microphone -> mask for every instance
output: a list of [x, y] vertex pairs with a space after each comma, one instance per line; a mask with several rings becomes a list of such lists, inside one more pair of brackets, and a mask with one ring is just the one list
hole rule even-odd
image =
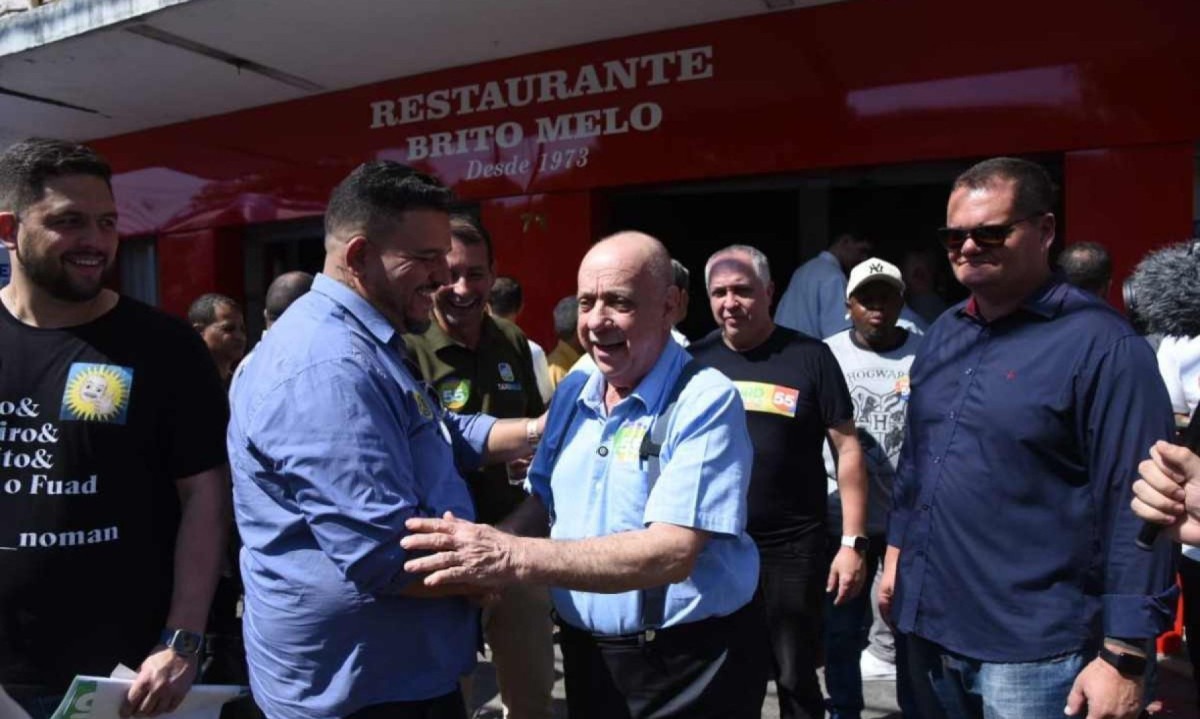
[[[1185, 337], [1200, 336], [1200, 240], [1189, 240], [1152, 252], [1141, 261], [1123, 286], [1123, 298], [1132, 323], [1141, 333]], [[1154, 544], [1163, 526], [1144, 521], [1135, 542], [1140, 549], [1149, 550]]]
[[1192, 240], [1169, 246], [1147, 255], [1138, 265], [1123, 287], [1123, 298], [1134, 325], [1146, 334], [1186, 337], [1200, 336], [1200, 240]]

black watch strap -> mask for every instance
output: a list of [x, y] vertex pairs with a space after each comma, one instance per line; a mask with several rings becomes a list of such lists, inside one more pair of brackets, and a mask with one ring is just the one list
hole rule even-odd
[[1147, 662], [1146, 658], [1132, 653], [1116, 652], [1102, 646], [1098, 654], [1099, 658], [1112, 666], [1123, 676], [1127, 678], [1141, 678], [1146, 670]]
[[163, 630], [160, 639], [160, 644], [171, 649], [180, 655], [189, 658], [198, 657], [203, 649], [205, 637], [201, 634], [180, 629], [168, 628]]

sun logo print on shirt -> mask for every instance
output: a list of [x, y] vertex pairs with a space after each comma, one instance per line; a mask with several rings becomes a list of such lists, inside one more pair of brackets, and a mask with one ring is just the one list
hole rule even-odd
[[133, 370], [124, 366], [87, 363], [73, 363], [69, 369], [59, 419], [68, 420], [125, 424], [127, 411], [132, 388]]

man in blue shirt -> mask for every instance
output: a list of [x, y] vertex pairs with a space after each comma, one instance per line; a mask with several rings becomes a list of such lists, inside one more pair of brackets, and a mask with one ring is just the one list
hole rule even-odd
[[333, 191], [326, 215], [326, 263], [308, 293], [295, 302], [261, 342], [235, 393], [227, 441], [233, 469], [236, 517], [244, 545], [240, 560], [245, 586], [244, 636], [254, 698], [270, 719], [366, 719], [383, 718], [462, 719], [465, 713], [457, 681], [473, 667], [478, 615], [465, 596], [479, 591], [452, 586], [426, 587], [403, 567], [409, 555], [400, 545], [405, 520], [413, 516], [473, 515], [470, 495], [455, 466], [476, 467], [484, 457], [501, 462], [530, 452], [527, 421], [445, 415], [405, 355], [401, 333], [421, 331], [428, 324], [433, 292], [448, 279], [450, 193], [434, 180], [395, 162], [377, 161], [360, 166]]
[[[758, 577], [758, 555], [746, 529], [746, 500], [753, 456], [742, 403], [732, 383], [715, 370], [699, 369], [669, 336], [678, 302], [669, 257], [660, 242], [639, 233], [621, 233], [596, 244], [584, 258], [578, 275], [579, 335], [599, 372], [569, 374], [560, 385], [550, 411], [545, 442], [534, 458], [529, 481], [533, 495], [496, 529], [455, 519], [411, 519], [403, 547], [439, 552], [407, 563], [409, 571], [431, 571], [424, 583], [432, 587], [458, 583], [491, 588], [519, 582], [550, 585], [560, 624], [569, 713], [573, 719], [680, 717], [735, 719], [758, 717], [765, 691], [766, 640], [759, 607], [751, 602]], [[550, 538], [520, 537], [500, 530], [545, 534], [548, 520]]]
[[971, 298], [943, 314], [932, 326], [913, 364], [907, 436], [895, 481], [881, 606], [908, 637], [914, 691], [924, 717], [1039, 717], [1070, 715], [1131, 718], [1139, 709], [1148, 641], [1169, 626], [1174, 602], [1170, 548], [1164, 543], [1148, 554], [1135, 547], [1139, 523], [1130, 510], [1130, 486], [1146, 448], [1172, 432], [1170, 406], [1148, 346], [1113, 309], [1051, 273], [1048, 255], [1055, 236], [1053, 185], [1043, 168], [1022, 160], [999, 158], [980, 163], [955, 180], [941, 236], [956, 278], [971, 291]]

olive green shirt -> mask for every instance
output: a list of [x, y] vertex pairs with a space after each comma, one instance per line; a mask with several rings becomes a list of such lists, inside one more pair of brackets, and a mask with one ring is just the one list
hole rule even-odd
[[[485, 315], [478, 347], [473, 350], [457, 343], [442, 330], [435, 320], [422, 335], [404, 334], [411, 358], [418, 364], [424, 378], [433, 388], [446, 409], [461, 414], [485, 413], [500, 418], [538, 417], [545, 409], [538, 390], [527, 339], [520, 329], [511, 322]], [[474, 500], [478, 521], [492, 524], [502, 519], [527, 496], [521, 487], [510, 485], [504, 464], [490, 465], [479, 471], [463, 473]]]

